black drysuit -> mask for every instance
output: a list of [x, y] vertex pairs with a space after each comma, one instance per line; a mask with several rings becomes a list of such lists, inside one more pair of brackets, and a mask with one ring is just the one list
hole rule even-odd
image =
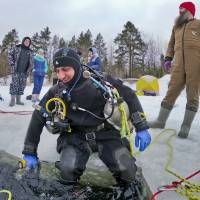
[[[132, 157], [129, 150], [129, 143], [127, 139], [122, 139], [118, 130], [104, 120], [98, 119], [86, 112], [74, 109], [74, 105], [90, 111], [100, 117], [105, 118], [103, 113], [106, 100], [101, 91], [93, 84], [91, 80], [82, 78], [74, 89], [70, 92], [70, 97], [62, 93], [63, 84], [59, 83], [50, 88], [39, 104], [45, 109], [45, 103], [50, 99], [57, 96], [61, 97], [64, 101], [67, 107], [68, 112], [67, 117], [69, 121], [72, 131], [71, 133], [61, 132], [57, 140], [57, 150], [60, 155], [60, 162], [57, 162], [57, 166], [61, 172], [61, 180], [64, 182], [74, 182], [78, 181], [84, 170], [89, 157], [92, 152], [97, 152], [100, 158], [110, 170], [117, 181], [124, 181], [128, 183], [132, 182], [134, 180], [136, 171], [135, 158]], [[40, 111], [35, 110], [30, 123], [25, 140], [23, 154], [37, 155], [37, 148], [39, 143], [42, 130], [46, 123], [46, 119]], [[111, 77], [106, 77], [106, 80], [116, 87], [120, 94], [127, 103], [129, 107], [130, 113], [139, 112], [143, 112], [142, 108], [138, 99], [133, 90], [123, 85], [121, 81], [112, 79]], [[148, 127], [146, 120], [145, 119], [140, 123], [135, 124], [136, 131], [147, 129]], [[65, 91], [71, 90], [65, 86]]]

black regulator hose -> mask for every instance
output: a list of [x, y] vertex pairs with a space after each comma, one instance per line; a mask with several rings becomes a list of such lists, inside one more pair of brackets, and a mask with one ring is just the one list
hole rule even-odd
[[111, 118], [112, 114], [113, 116], [114, 108], [114, 99], [115, 98], [111, 97], [111, 103], [112, 107], [111, 112], [107, 117], [100, 117], [90, 111], [86, 109], [82, 108], [75, 104], [72, 104], [72, 109], [74, 110], [78, 110], [83, 111], [88, 113], [94, 117], [100, 120], [106, 120], [110, 118]]

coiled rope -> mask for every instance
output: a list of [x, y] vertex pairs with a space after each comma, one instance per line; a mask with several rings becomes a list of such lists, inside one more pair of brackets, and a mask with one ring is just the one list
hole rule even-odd
[[159, 195], [161, 193], [165, 191], [168, 191], [173, 190], [177, 193], [181, 195], [186, 197], [189, 200], [200, 200], [200, 196], [195, 193], [200, 193], [200, 185], [197, 184], [190, 181], [187, 181], [198, 174], [200, 174], [200, 170], [198, 170], [194, 172], [190, 175], [185, 178], [172, 170], [170, 167], [172, 163], [173, 159], [173, 146], [171, 145], [171, 141], [174, 136], [176, 135], [176, 131], [173, 129], [165, 129], [160, 133], [158, 134], [152, 143], [151, 146], [155, 143], [156, 143], [158, 139], [161, 135], [167, 131], [169, 131], [173, 132], [167, 140], [165, 144], [169, 147], [168, 156], [167, 162], [165, 166], [165, 171], [178, 178], [181, 181], [175, 181], [171, 184], [159, 187], [157, 192], [153, 194], [150, 198], [150, 200], [155, 200], [155, 197]]

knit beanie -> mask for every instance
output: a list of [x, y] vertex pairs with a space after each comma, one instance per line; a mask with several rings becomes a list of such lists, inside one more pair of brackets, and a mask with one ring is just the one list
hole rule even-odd
[[194, 3], [190, 2], [184, 2], [180, 4], [179, 8], [184, 8], [189, 11], [190, 11], [193, 16], [195, 15], [195, 9], [196, 11]]
[[44, 49], [40, 48], [36, 50], [38, 51], [36, 52], [44, 52]]

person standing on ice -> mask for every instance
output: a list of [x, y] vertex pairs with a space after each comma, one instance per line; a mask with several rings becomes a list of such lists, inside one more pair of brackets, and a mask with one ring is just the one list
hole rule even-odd
[[179, 15], [176, 19], [174, 25], [166, 54], [164, 66], [167, 71], [171, 70], [171, 77], [167, 93], [161, 103], [161, 106], [159, 114], [156, 120], [148, 122], [151, 128], [164, 128], [167, 120], [175, 102], [180, 93], [186, 86], [187, 102], [184, 117], [178, 136], [181, 138], [186, 138], [188, 137], [192, 122], [195, 116], [199, 106], [200, 84], [200, 20], [194, 18], [195, 14], [195, 7], [194, 3], [190, 2], [182, 2], [179, 7]]
[[28, 37], [24, 37], [21, 44], [11, 47], [8, 52], [8, 61], [11, 71], [11, 75], [12, 79], [11, 81], [10, 88], [11, 100], [9, 104], [11, 107], [15, 105], [15, 98], [16, 100], [16, 104], [20, 105], [24, 105], [24, 104], [21, 100], [21, 96], [23, 95], [26, 84], [27, 78], [29, 73], [32, 69], [33, 64], [32, 61], [32, 52], [30, 48], [29, 48], [31, 44], [31, 39]]
[[39, 97], [42, 87], [44, 80], [45, 75], [48, 69], [48, 66], [47, 61], [44, 57], [44, 50], [41, 48], [40, 47], [37, 51], [37, 53], [34, 57], [33, 64], [33, 73], [34, 85], [32, 93], [32, 102], [35, 103], [40, 101], [39, 98]]
[[[59, 134], [57, 141], [57, 150], [60, 155], [60, 160], [55, 163], [60, 172], [59, 179], [61, 183], [68, 185], [74, 185], [78, 182], [86, 167], [86, 164], [91, 154], [97, 151], [100, 158], [106, 165], [115, 177], [119, 187], [124, 189], [121, 192], [121, 196], [116, 199], [123, 200], [122, 196], [126, 195], [130, 197], [134, 195], [133, 191], [135, 191], [134, 184], [136, 180], [136, 176], [137, 167], [135, 163], [135, 159], [131, 154], [129, 146], [132, 142], [126, 136], [122, 135], [122, 128], [117, 129], [117, 124], [129, 122], [121, 120], [122, 116], [118, 112], [118, 106], [112, 113], [111, 111], [117, 103], [111, 103], [107, 100], [114, 98], [107, 87], [98, 82], [97, 74], [88, 75], [89, 71], [85, 70], [81, 65], [79, 55], [73, 49], [67, 48], [61, 48], [53, 55], [53, 62], [54, 68], [60, 81], [50, 89], [39, 103], [40, 109], [34, 111], [29, 126], [24, 143], [23, 158], [28, 169], [37, 167], [39, 161], [37, 153], [38, 146], [43, 127], [46, 126], [48, 121], [53, 134]], [[118, 90], [121, 97], [118, 101], [119, 104], [127, 102], [127, 116], [129, 112], [130, 123], [132, 123], [136, 129], [135, 140], [135, 144], [140, 151], [144, 151], [151, 141], [151, 137], [148, 131], [148, 125], [140, 103], [134, 92], [129, 88], [111, 77], [103, 77]], [[54, 118], [52, 113], [49, 113], [49, 109], [58, 115]], [[56, 99], [56, 103], [49, 103]], [[63, 109], [63, 115], [59, 114]], [[68, 111], [64, 115], [64, 110]], [[104, 79], [100, 78], [102, 83]]]
[[91, 47], [90, 49], [89, 47], [88, 56], [88, 63], [87, 65], [93, 69], [99, 72], [100, 72], [102, 71], [101, 66], [101, 61], [99, 56], [97, 52], [97, 49], [95, 47]]

